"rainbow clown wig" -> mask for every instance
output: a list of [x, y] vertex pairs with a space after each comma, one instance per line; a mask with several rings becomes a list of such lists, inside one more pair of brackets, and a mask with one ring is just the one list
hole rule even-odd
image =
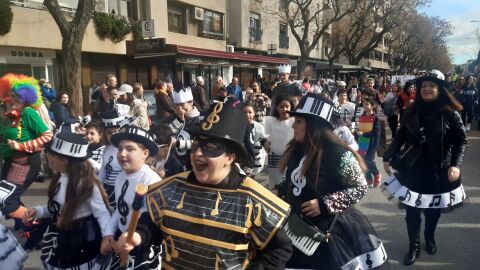
[[0, 78], [0, 98], [2, 101], [11, 102], [11, 97], [14, 97], [24, 104], [25, 106], [29, 106], [37, 110], [42, 104], [42, 98], [39, 85], [37, 80], [32, 77], [27, 76], [20, 74], [19, 75], [15, 74], [9, 73]]

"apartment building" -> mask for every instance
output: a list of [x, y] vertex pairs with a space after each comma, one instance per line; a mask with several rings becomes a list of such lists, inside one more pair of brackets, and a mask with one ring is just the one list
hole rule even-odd
[[[279, 57], [287, 59], [292, 66], [292, 75], [297, 73], [297, 62], [300, 57], [300, 49], [296, 40], [291, 33], [286, 22], [282, 21], [278, 15], [272, 15], [273, 12], [282, 8], [282, 5], [286, 5], [286, 1], [278, 0], [228, 0], [228, 24], [229, 32], [228, 43], [234, 46], [236, 51], [245, 51], [250, 54], [266, 55], [270, 54]], [[320, 40], [316, 47], [310, 54], [310, 58], [304, 71], [305, 76], [312, 79], [318, 78], [317, 70], [317, 66], [326, 66], [325, 48], [322, 45], [322, 40]], [[253, 75], [247, 70], [241, 69], [234, 69], [234, 73], [242, 78], [242, 81], [247, 82], [253, 80]], [[277, 73], [275, 69], [267, 69], [263, 68], [257, 72], [268, 80], [274, 79]]]

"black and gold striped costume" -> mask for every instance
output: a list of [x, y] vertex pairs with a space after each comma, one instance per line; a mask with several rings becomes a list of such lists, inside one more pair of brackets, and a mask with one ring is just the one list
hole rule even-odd
[[[267, 248], [271, 242], [281, 246], [287, 258], [282, 258], [282, 252], [271, 256], [281, 264], [282, 259], [288, 261], [290, 246], [289, 240], [277, 240], [285, 233], [281, 229], [285, 222], [290, 209], [289, 205], [274, 195], [254, 180], [233, 171], [224, 181], [227, 185], [206, 186], [196, 182], [194, 174], [186, 172], [177, 175], [150, 186], [146, 200], [151, 220], [161, 229], [161, 243], [163, 247], [162, 262], [162, 269], [244, 269], [255, 260], [255, 254], [268, 253], [271, 248]], [[278, 269], [284, 269], [280, 265]]]

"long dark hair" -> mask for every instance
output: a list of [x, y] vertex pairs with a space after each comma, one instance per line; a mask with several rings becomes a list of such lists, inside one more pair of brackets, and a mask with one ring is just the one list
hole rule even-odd
[[315, 185], [317, 185], [322, 168], [323, 156], [324, 150], [326, 145], [337, 145], [342, 147], [353, 154], [357, 160], [363, 172], [367, 171], [367, 168], [363, 159], [358, 153], [351, 148], [336, 135], [322, 122], [312, 117], [307, 116], [303, 118], [306, 120], [306, 133], [304, 142], [301, 143], [293, 139], [289, 142], [280, 162], [279, 168], [283, 172], [285, 171], [288, 161], [295, 150], [303, 150], [306, 156], [306, 158], [302, 168], [301, 173], [304, 177], [309, 169], [313, 169], [315, 176]]
[[[94, 168], [88, 160], [83, 160], [83, 161], [68, 159], [67, 171], [68, 183], [66, 190], [65, 203], [58, 217], [57, 224], [58, 228], [67, 230], [72, 228], [74, 214], [76, 210], [81, 204], [90, 199], [93, 193], [94, 186], [97, 186], [102, 196], [102, 198], [108, 210], [109, 208], [108, 199], [107, 195], [98, 179]], [[48, 198], [49, 204], [53, 202], [58, 182], [60, 178], [60, 174], [58, 172], [53, 178], [48, 190]], [[54, 153], [48, 153], [54, 155]]]
[[281, 95], [275, 98], [275, 105], [274, 109], [273, 116], [277, 118], [281, 116], [280, 115], [277, 109], [278, 105], [283, 101], [285, 101], [289, 102], [292, 112], [295, 108], [294, 102], [293, 100], [290, 96], [286, 95]]
[[[463, 107], [459, 101], [443, 86], [436, 83], [438, 87], [439, 94], [436, 101], [434, 101], [439, 108], [443, 111], [459, 111], [463, 110]], [[419, 90], [418, 88], [417, 93], [414, 102], [410, 108], [412, 112], [417, 112], [419, 107], [425, 106], [426, 102], [421, 98], [421, 85]]]

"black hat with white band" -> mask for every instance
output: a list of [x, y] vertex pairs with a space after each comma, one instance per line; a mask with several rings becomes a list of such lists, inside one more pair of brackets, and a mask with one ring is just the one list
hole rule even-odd
[[120, 116], [117, 110], [113, 109], [110, 109], [102, 113], [102, 118], [103, 126], [106, 128], [119, 128], [124, 120], [125, 118], [124, 116]]
[[329, 100], [318, 94], [312, 93], [308, 93], [301, 99], [295, 111], [290, 113], [290, 115], [294, 116], [296, 115], [304, 117], [310, 117], [313, 119], [320, 119], [322, 123], [332, 130], [334, 129], [330, 121], [333, 116], [339, 114], [338, 107], [335, 106], [333, 102]]
[[125, 125], [120, 128], [117, 134], [112, 135], [111, 140], [112, 143], [116, 148], [122, 140], [128, 140], [143, 144], [149, 151], [149, 156], [155, 156], [158, 152], [158, 148], [156, 144], [155, 145], [155, 140], [153, 136], [149, 134], [147, 130], [141, 128], [133, 125]]
[[46, 151], [64, 157], [68, 159], [79, 160], [84, 160], [89, 159], [92, 155], [91, 151], [88, 150], [88, 140], [83, 136], [79, 134], [66, 132], [62, 132], [56, 134], [51, 141], [47, 143], [45, 147]]

